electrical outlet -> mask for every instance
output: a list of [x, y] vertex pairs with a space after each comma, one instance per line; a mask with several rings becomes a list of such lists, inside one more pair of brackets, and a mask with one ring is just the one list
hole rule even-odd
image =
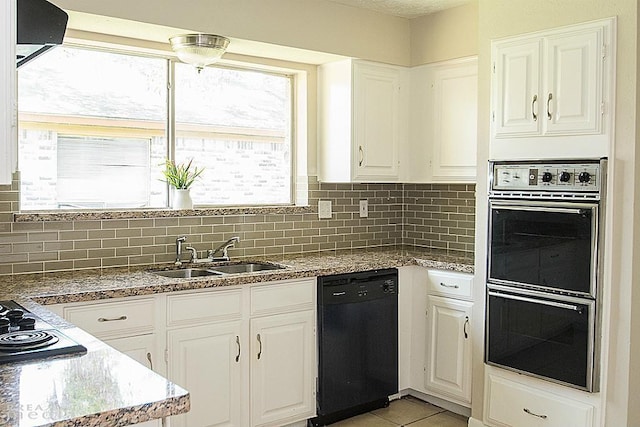
[[365, 218], [368, 217], [368, 200], [364, 199], [366, 200], [360, 200], [359, 205], [359, 215], [361, 218]]
[[332, 202], [329, 200], [322, 200], [318, 201], [318, 215], [319, 219], [331, 219], [332, 217]]

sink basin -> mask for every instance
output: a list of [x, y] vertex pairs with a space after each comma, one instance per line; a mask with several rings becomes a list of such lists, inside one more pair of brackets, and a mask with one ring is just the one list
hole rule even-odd
[[184, 268], [186, 269], [166, 270], [160, 270], [152, 271], [152, 273], [166, 277], [175, 278], [189, 278], [209, 276], [220, 275], [223, 273], [207, 269]]
[[262, 263], [244, 262], [242, 263], [233, 264], [211, 267], [213, 271], [226, 274], [249, 273], [270, 270], [275, 270], [285, 268], [277, 265]]

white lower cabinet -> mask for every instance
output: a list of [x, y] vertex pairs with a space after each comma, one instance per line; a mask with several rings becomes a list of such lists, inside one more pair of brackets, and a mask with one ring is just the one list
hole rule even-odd
[[533, 387], [527, 386], [500, 376], [489, 374], [485, 385], [485, 423], [490, 426], [505, 427], [515, 426], [520, 427], [593, 427], [595, 407], [587, 403], [571, 399], [559, 394], [552, 393]]
[[314, 375], [309, 375], [315, 372], [315, 336], [314, 332], [315, 316], [314, 310], [303, 311], [255, 318], [251, 320], [251, 334], [252, 339], [251, 352], [251, 426], [281, 425], [285, 422], [290, 422], [311, 417], [315, 414]]
[[107, 344], [121, 352], [127, 355], [141, 364], [153, 370], [161, 364], [161, 359], [157, 353], [156, 346], [156, 339], [155, 334], [144, 334], [146, 335], [133, 336], [103, 340]]
[[436, 296], [429, 296], [427, 305], [428, 327], [427, 354], [427, 368], [425, 374], [425, 383], [428, 390], [432, 390], [458, 399], [464, 402], [470, 403], [471, 397], [471, 354], [470, 323], [472, 303], [455, 299]]
[[[176, 292], [151, 296], [123, 298], [48, 306], [51, 310], [142, 364], [164, 375], [190, 392], [191, 411], [169, 418], [170, 427], [256, 427], [279, 426], [302, 422], [315, 416], [316, 342], [316, 277], [196, 291]], [[162, 420], [154, 420], [137, 426], [159, 427]]]
[[[141, 364], [155, 371], [164, 372], [163, 362], [158, 349], [158, 338], [155, 332], [155, 298], [121, 298], [107, 301], [64, 304], [47, 307], [70, 322], [101, 339], [107, 344], [119, 351], [127, 355]], [[139, 427], [161, 427], [161, 420], [157, 419], [135, 425]]]
[[471, 407], [472, 350], [471, 329], [473, 285], [473, 275], [457, 272], [413, 267], [411, 288], [412, 296], [410, 305], [411, 315], [411, 356], [409, 360], [410, 378], [408, 382], [410, 388], [427, 396], [446, 401], [462, 407]]
[[304, 420], [315, 416], [315, 278], [307, 280], [294, 280], [248, 286], [241, 288], [171, 294], [167, 295], [167, 354], [169, 379], [188, 390], [191, 398], [191, 411], [171, 418], [171, 427], [279, 426]]
[[169, 378], [190, 392], [191, 409], [188, 413], [172, 417], [171, 422], [172, 427], [209, 426], [241, 426], [241, 407], [240, 402], [242, 390], [241, 366], [240, 361], [242, 348], [240, 343], [241, 329], [241, 321], [232, 321], [168, 330], [167, 337], [169, 360], [168, 366]]

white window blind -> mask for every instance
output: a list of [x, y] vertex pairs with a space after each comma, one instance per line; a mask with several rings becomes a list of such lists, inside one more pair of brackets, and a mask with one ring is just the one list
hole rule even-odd
[[58, 135], [58, 178], [56, 187], [59, 208], [139, 208], [149, 205], [150, 172], [150, 139], [121, 139], [77, 137]]

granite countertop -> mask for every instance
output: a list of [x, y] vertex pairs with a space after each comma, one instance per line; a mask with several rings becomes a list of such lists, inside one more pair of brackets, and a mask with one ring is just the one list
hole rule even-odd
[[22, 306], [52, 325], [69, 337], [87, 348], [87, 353], [82, 355], [69, 355], [0, 365], [0, 427], [18, 426], [22, 427], [43, 426], [65, 427], [70, 426], [96, 427], [101, 426], [119, 427], [187, 412], [190, 408], [189, 393], [185, 390], [112, 348], [79, 328], [69, 324], [50, 311], [28, 299], [17, 300]]
[[[22, 362], [0, 365], [0, 426], [122, 426], [186, 412], [190, 408], [188, 392], [122, 354], [47, 310], [45, 305], [198, 289], [228, 286], [414, 265], [446, 270], [473, 273], [473, 260], [468, 257], [435, 250], [411, 248], [336, 251], [317, 253], [292, 257], [270, 257], [251, 260], [278, 264], [287, 268], [250, 273], [210, 276], [187, 279], [168, 278], [149, 272], [153, 268], [177, 268], [169, 265], [7, 276], [0, 276], [0, 300], [13, 299], [86, 347], [87, 355], [51, 358], [30, 362]], [[208, 267], [206, 263], [197, 267]]]
[[[296, 256], [251, 258], [250, 260], [277, 264], [286, 268], [252, 273], [233, 274], [218, 276], [208, 276], [186, 279], [164, 277], [150, 272], [151, 269], [176, 268], [171, 265], [104, 269], [72, 272], [31, 274], [0, 278], [2, 299], [28, 299], [44, 305], [97, 300], [112, 298], [123, 297], [246, 284], [251, 283], [320, 276], [410, 265], [419, 265], [424, 267], [470, 273], [474, 271], [472, 258], [439, 250], [401, 247], [390, 249], [385, 248], [362, 250], [329, 251]], [[206, 268], [213, 264], [198, 264], [193, 267]], [[186, 263], [181, 267], [191, 266]]]

